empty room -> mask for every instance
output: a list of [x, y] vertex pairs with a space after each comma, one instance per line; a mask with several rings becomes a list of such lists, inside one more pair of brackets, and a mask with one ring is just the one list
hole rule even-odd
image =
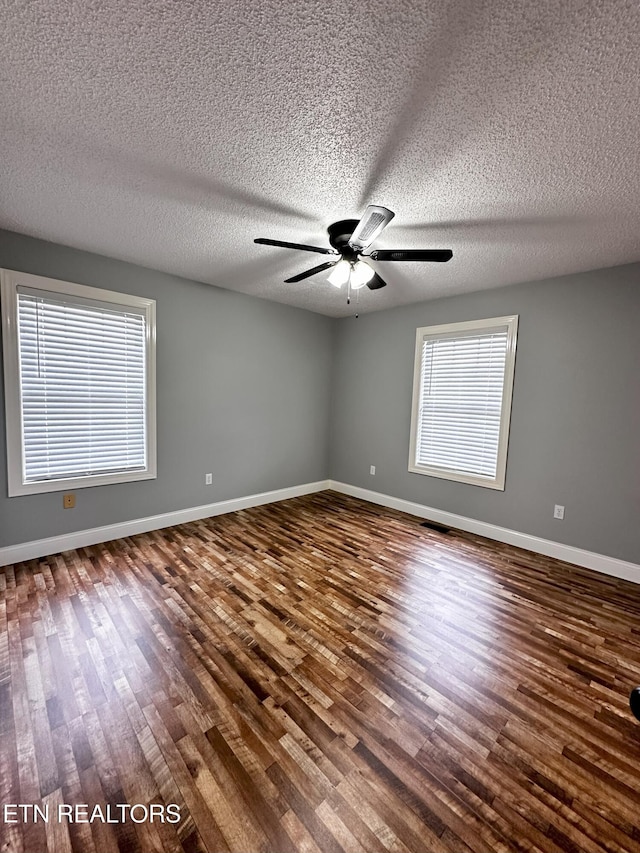
[[640, 5], [612, 0], [438, 0], [400, 3], [274, 2], [0, 0], [2, 98], [0, 192], [0, 852], [13, 853], [640, 853], [640, 54]]

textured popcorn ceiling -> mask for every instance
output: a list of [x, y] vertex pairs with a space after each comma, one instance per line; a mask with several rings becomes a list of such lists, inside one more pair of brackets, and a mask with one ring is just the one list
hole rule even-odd
[[635, 0], [467, 0], [318, 2], [314, 0], [221, 3], [208, 0], [31, 0], [0, 0], [0, 60], [2, 117], [0, 123], [0, 227], [335, 316], [354, 312], [323, 274], [292, 285], [282, 279], [324, 260], [319, 255], [254, 245], [257, 236], [327, 245], [325, 226], [339, 218], [359, 216], [368, 202], [386, 205], [397, 214], [375, 247], [447, 247], [455, 252], [450, 264], [379, 263], [376, 268], [390, 286], [378, 292], [360, 291], [358, 308], [363, 312], [421, 300], [640, 260], [640, 4]]

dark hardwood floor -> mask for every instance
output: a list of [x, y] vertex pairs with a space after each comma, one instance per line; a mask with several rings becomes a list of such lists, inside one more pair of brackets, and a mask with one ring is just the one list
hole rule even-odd
[[[329, 492], [325, 492], [0, 569], [0, 805], [38, 804], [48, 821], [12, 810], [0, 816], [1, 850], [16, 853], [110, 853], [114, 851], [189, 851], [371, 853], [535, 851], [640, 851], [640, 726], [628, 709], [628, 692], [640, 682], [640, 587], [470, 535], [429, 531], [418, 519]], [[73, 820], [57, 821], [58, 807], [81, 805]], [[90, 823], [87, 816], [97, 804], [101, 810]]]

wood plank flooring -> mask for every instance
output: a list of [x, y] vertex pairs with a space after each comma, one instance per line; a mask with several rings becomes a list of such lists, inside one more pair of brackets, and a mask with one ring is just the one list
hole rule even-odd
[[[629, 691], [640, 682], [640, 587], [466, 534], [436, 532], [421, 526], [419, 519], [330, 492], [325, 492], [0, 569], [0, 849], [6, 853], [204, 852], [337, 853], [487, 853], [497, 851], [640, 852], [640, 727], [627, 708]], [[1, 820], [5, 804], [37, 804], [50, 819]], [[56, 820], [59, 806], [85, 804], [79, 820]], [[114, 823], [86, 817], [96, 805], [117, 811]], [[121, 803], [138, 807], [117, 819]], [[174, 804], [177, 823], [168, 822], [167, 805]], [[143, 819], [155, 806], [155, 820]]]

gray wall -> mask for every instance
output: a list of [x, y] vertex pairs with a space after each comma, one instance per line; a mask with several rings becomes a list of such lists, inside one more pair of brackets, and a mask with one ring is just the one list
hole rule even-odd
[[[157, 299], [157, 377], [158, 479], [76, 490], [76, 509], [62, 509], [62, 493], [7, 498], [3, 392], [0, 387], [0, 547], [56, 535], [324, 479], [328, 476], [328, 419], [330, 392], [332, 321], [321, 316], [0, 230], [0, 267], [8, 268]], [[205, 472], [213, 472], [213, 486], [205, 486]]]
[[[337, 321], [333, 370], [330, 471], [333, 479], [519, 531], [633, 562], [640, 561], [640, 266], [632, 265], [450, 298]], [[520, 315], [506, 487], [503, 492], [407, 472], [415, 335], [416, 327], [511, 314]], [[555, 503], [566, 505], [564, 522], [552, 518]], [[371, 465], [376, 465], [376, 476], [368, 474]]]
[[[0, 422], [0, 547], [322, 479], [327, 477], [483, 521], [634, 562], [640, 562], [640, 265], [628, 266], [435, 301], [342, 320], [335, 320], [0, 230], [0, 266], [157, 299], [158, 432], [158, 480], [77, 490], [77, 508], [63, 511], [61, 493], [7, 498], [4, 417]], [[505, 493], [407, 472], [415, 330], [418, 326], [513, 314], [520, 318], [506, 488]], [[567, 506], [564, 522], [551, 518], [555, 502]], [[204, 486], [204, 473], [213, 471], [214, 486]], [[0, 412], [4, 410], [0, 371]], [[369, 465], [376, 464], [376, 476], [369, 476]]]

